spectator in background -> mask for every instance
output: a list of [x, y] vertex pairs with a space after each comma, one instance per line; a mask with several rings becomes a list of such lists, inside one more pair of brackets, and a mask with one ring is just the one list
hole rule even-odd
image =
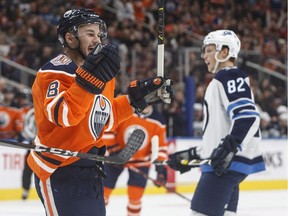
[[[155, 57], [150, 65], [144, 65], [142, 60], [148, 55], [156, 55], [155, 46], [157, 39], [157, 1], [146, 0], [134, 1], [129, 0], [97, 1], [72, 0], [68, 1], [4, 1], [0, 3], [1, 24], [0, 47], [3, 55], [14, 61], [32, 68], [38, 68], [42, 61], [49, 58], [42, 51], [44, 46], [52, 47], [53, 53], [59, 53], [61, 46], [55, 46], [57, 38], [55, 34], [55, 21], [72, 5], [92, 8], [102, 13], [109, 26], [113, 26], [113, 40], [123, 51], [121, 59], [125, 59], [121, 69], [127, 72], [120, 75], [131, 80], [133, 67], [149, 71], [155, 70]], [[243, 43], [243, 51], [240, 56], [281, 73], [285, 74], [286, 70], [287, 50], [287, 1], [272, 0], [268, 1], [225, 1], [225, 4], [209, 0], [182, 0], [180, 1], [166, 1], [165, 52], [165, 70], [167, 75], [175, 77], [175, 86], [179, 81], [179, 74], [183, 74], [183, 67], [180, 56], [183, 48], [198, 46], [202, 36], [215, 29], [223, 28], [235, 30]], [[268, 111], [268, 106], [272, 97], [281, 97], [282, 105], [287, 105], [287, 94], [279, 96], [279, 92], [286, 91], [286, 82], [272, 78], [268, 87], [255, 94], [255, 100], [262, 107], [264, 111]], [[2, 75], [10, 79], [19, 81], [19, 72], [3, 64]], [[203, 75], [196, 67], [189, 73], [195, 77], [197, 86], [206, 81]], [[123, 18], [118, 11], [126, 11]], [[126, 50], [137, 50], [135, 55]], [[175, 67], [179, 67], [176, 74]], [[140, 18], [135, 21], [135, 16]], [[257, 84], [254, 89], [260, 86]], [[205, 89], [198, 89], [204, 92]]]
[[2, 92], [4, 97], [4, 101], [1, 102], [7, 106], [12, 106], [13, 104], [13, 102], [18, 90], [16, 90], [18, 89], [11, 86], [7, 85], [3, 90]]
[[287, 127], [287, 123], [288, 117], [287, 119], [288, 113], [286, 112], [282, 113], [279, 117], [279, 125], [280, 137], [283, 138], [287, 139], [288, 136], [286, 135], [288, 134]]
[[260, 126], [261, 134], [263, 138], [268, 138], [272, 135], [270, 133], [271, 127], [270, 125], [271, 119], [268, 113], [262, 111], [260, 114]]
[[[177, 87], [177, 85], [175, 88], [174, 97], [171, 104], [167, 105], [164, 106], [163, 114], [164, 114], [167, 120], [168, 124], [168, 136], [174, 137], [179, 136], [183, 136], [187, 135], [186, 124], [185, 109], [184, 105], [185, 101], [184, 93], [184, 89], [182, 89], [182, 86]], [[169, 123], [173, 122], [173, 124], [172, 125]]]
[[203, 105], [200, 103], [195, 103], [194, 106], [194, 113], [193, 130], [193, 137], [198, 137], [196, 138], [202, 137], [203, 127]]

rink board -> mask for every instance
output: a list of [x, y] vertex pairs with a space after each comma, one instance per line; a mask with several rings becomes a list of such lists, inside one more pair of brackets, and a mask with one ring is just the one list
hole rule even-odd
[[[261, 147], [265, 160], [267, 171], [251, 175], [240, 186], [241, 190], [264, 190], [287, 189], [287, 159], [287, 144], [288, 146], [287, 140], [280, 139], [282, 140], [266, 139], [268, 140], [262, 140]], [[25, 150], [4, 147], [0, 147], [0, 200], [6, 200], [19, 199], [21, 196], [21, 180], [24, 163]], [[193, 192], [200, 176], [200, 172], [198, 168], [190, 170], [191, 171], [181, 175], [180, 173], [169, 170], [169, 181], [168, 185], [175, 188], [178, 192]], [[170, 141], [169, 151], [170, 153], [188, 148], [199, 144], [200, 140], [194, 139], [176, 139]], [[128, 176], [128, 172], [125, 170], [118, 179], [117, 185], [117, 189], [113, 191], [113, 194], [126, 194], [126, 187]], [[166, 189], [154, 187], [150, 181], [146, 189], [146, 193], [153, 194], [166, 193]], [[36, 198], [37, 196], [34, 188], [33, 188], [28, 198]], [[151, 178], [156, 176], [155, 170], [153, 167], [150, 172]]]

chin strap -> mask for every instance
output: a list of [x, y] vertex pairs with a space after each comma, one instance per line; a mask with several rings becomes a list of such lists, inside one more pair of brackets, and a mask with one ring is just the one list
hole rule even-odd
[[74, 35], [75, 38], [78, 42], [78, 46], [75, 48], [71, 48], [66, 42], [65, 40], [63, 44], [64, 46], [65, 47], [66, 47], [71, 50], [76, 51], [77, 51], [80, 56], [81, 56], [83, 60], [86, 60], [87, 56], [85, 56], [85, 54], [81, 51], [80, 46], [80, 41], [77, 35]]
[[216, 63], [212, 71], [212, 73], [216, 73], [218, 70], [219, 63], [221, 63], [229, 60], [230, 56], [229, 54], [225, 59], [219, 60], [221, 59], [217, 59], [219, 58], [217, 57], [219, 53], [219, 51], [215, 53], [215, 57]]

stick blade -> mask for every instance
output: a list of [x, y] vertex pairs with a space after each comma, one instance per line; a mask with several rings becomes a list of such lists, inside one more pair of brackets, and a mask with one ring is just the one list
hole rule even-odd
[[139, 149], [144, 141], [144, 140], [146, 136], [143, 130], [139, 129], [135, 129], [130, 136], [125, 146], [118, 155], [108, 156], [107, 159], [112, 159], [113, 163], [119, 164], [123, 164], [127, 162]]

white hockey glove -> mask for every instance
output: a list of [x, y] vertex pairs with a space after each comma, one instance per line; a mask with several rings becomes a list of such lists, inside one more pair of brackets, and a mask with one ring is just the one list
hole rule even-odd
[[166, 79], [162, 87], [161, 86], [160, 91], [155, 92], [152, 94], [145, 96], [145, 99], [148, 103], [148, 105], [151, 105], [163, 102], [163, 103], [170, 104], [173, 96], [173, 81], [170, 79]]

